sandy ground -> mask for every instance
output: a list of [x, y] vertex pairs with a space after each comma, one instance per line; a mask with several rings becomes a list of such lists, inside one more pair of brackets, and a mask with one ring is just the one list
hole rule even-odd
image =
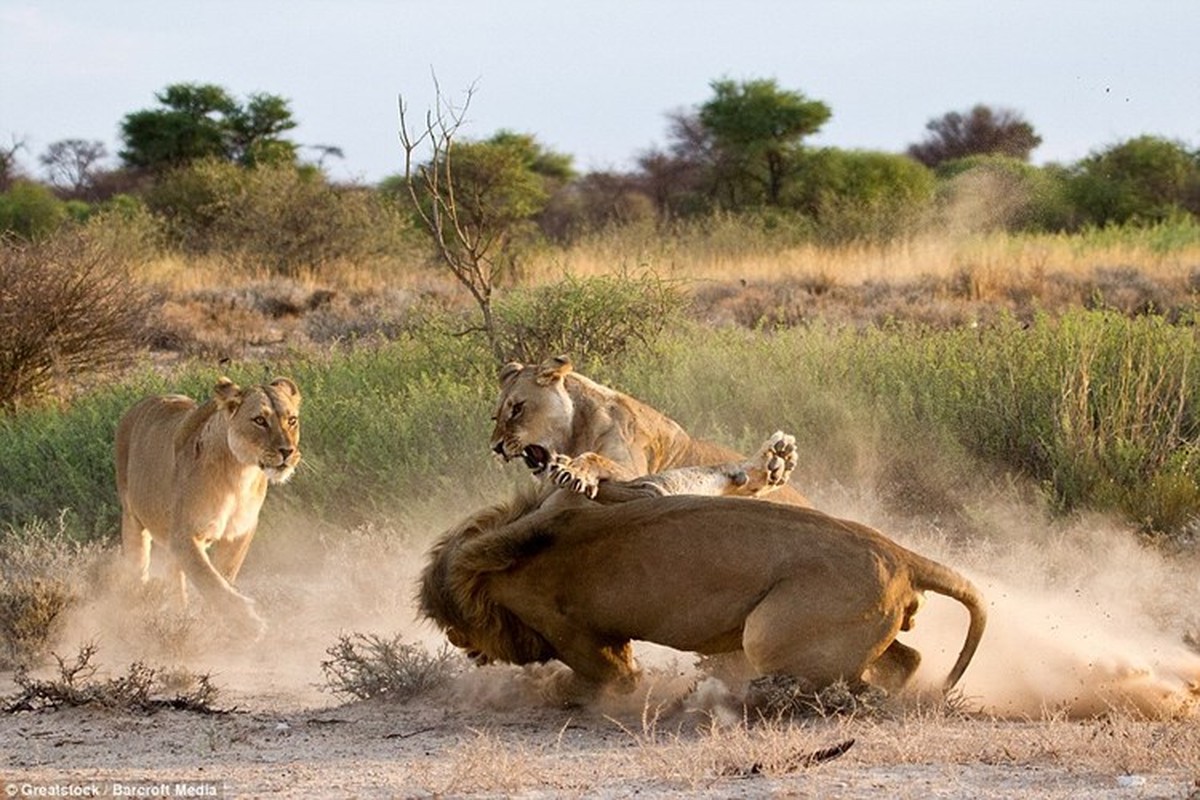
[[[1039, 524], [1025, 510], [997, 505], [971, 513], [977, 535], [965, 540], [938, 521], [920, 520], [888, 533], [972, 576], [989, 600], [989, 629], [951, 707], [910, 697], [892, 698], [880, 711], [745, 723], [735, 689], [705, 679], [691, 655], [638, 646], [648, 677], [633, 695], [603, 698], [590, 707], [562, 708], [542, 689], [561, 666], [468, 668], [447, 687], [406, 702], [347, 701], [329, 691], [320, 665], [339, 636], [353, 632], [396, 636], [436, 651], [442, 636], [416, 618], [412, 595], [426, 545], [400, 530], [267, 536], [252, 552], [241, 582], [271, 623], [258, 643], [231, 640], [204, 624], [201, 607], [185, 617], [155, 605], [162, 597], [131, 590], [115, 564], [94, 564], [55, 652], [70, 655], [84, 642], [95, 643], [101, 669], [117, 675], [135, 661], [211, 674], [221, 713], [163, 710], [148, 714], [88, 707], [0, 715], [0, 791], [12, 797], [129, 796], [320, 797], [911, 797], [1168, 798], [1200, 800], [1200, 656], [1183, 638], [1196, 630], [1200, 596], [1196, 558], [1164, 555], [1100, 519]], [[926, 656], [916, 683], [936, 686], [962, 644], [966, 616], [953, 602], [931, 597], [907, 641]], [[859, 497], [826, 496], [825, 507], [881, 527], [887, 515]], [[843, 755], [813, 763], [812, 754], [853, 741]], [[10, 676], [0, 675], [0, 696], [14, 690]]]
[[[1200, 735], [1195, 722], [1113, 720], [1027, 722], [911, 715], [899, 718], [825, 719], [713, 729], [707, 720], [675, 715], [648, 726], [632, 708], [556, 710], [531, 702], [493, 706], [451, 696], [402, 704], [371, 701], [334, 705], [306, 702], [299, 693], [263, 692], [225, 698], [238, 709], [218, 715], [171, 711], [142, 715], [79, 708], [6, 717], [0, 724], [0, 748], [6, 761], [0, 779], [10, 796], [36, 796], [37, 787], [71, 786], [111, 792], [113, 786], [169, 787], [165, 797], [216, 790], [226, 797], [782, 797], [906, 798], [947, 797], [1200, 798]], [[854, 744], [840, 758], [804, 766], [803, 755], [852, 740]]]

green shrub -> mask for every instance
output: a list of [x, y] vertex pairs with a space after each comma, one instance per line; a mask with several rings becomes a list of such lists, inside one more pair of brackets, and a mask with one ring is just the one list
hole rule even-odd
[[67, 220], [69, 215], [67, 205], [56, 198], [49, 188], [29, 181], [20, 180], [13, 183], [8, 191], [0, 194], [0, 234], [9, 233], [24, 239], [35, 239], [47, 236], [55, 231]]
[[795, 188], [787, 201], [817, 220], [817, 233], [820, 240], [835, 243], [855, 240], [886, 241], [913, 233], [929, 212], [934, 195], [935, 180], [931, 171], [909, 157], [885, 153], [825, 148], [805, 153], [798, 166]]
[[1066, 194], [1065, 177], [1059, 169], [1034, 167], [1019, 159], [997, 155], [967, 157], [944, 163], [938, 169], [940, 210], [943, 224], [952, 230], [973, 231], [1001, 230], [1014, 231], [1041, 231], [1058, 230], [1071, 226], [1072, 210]]
[[319, 269], [332, 263], [422, 253], [407, 218], [394, 201], [369, 188], [331, 186], [318, 171], [288, 165], [264, 165], [250, 170], [230, 163], [206, 161], [172, 172], [157, 182], [145, 197], [149, 208], [164, 219], [169, 242], [187, 253], [218, 256], [293, 277], [305, 269]]
[[1151, 136], [1139, 136], [1093, 154], [1076, 165], [1067, 187], [1069, 195], [1086, 222], [1100, 226], [1130, 222], [1146, 224], [1164, 221], [1181, 212], [1200, 214], [1200, 160], [1181, 143]]
[[534, 288], [513, 289], [497, 302], [495, 312], [501, 345], [508, 358], [525, 362], [537, 362], [551, 355], [567, 353], [580, 365], [622, 357], [634, 349], [651, 347], [663, 333], [682, 320], [686, 299], [678, 286], [650, 274], [638, 276], [609, 276], [579, 279], [568, 277], [557, 283]]

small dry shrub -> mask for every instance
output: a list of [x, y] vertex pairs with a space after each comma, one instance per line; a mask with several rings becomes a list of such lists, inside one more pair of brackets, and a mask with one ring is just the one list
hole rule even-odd
[[36, 578], [4, 582], [0, 590], [0, 637], [5, 649], [0, 655], [0, 664], [15, 665], [40, 661], [48, 652], [48, 647], [60, 630], [67, 611], [75, 601], [77, 596], [61, 582]]
[[320, 663], [328, 691], [358, 699], [380, 697], [396, 701], [406, 701], [444, 686], [461, 671], [462, 660], [458, 653], [444, 646], [433, 654], [419, 645], [404, 643], [400, 634], [390, 639], [373, 634], [341, 635], [336, 644], [327, 649], [329, 659]]
[[59, 709], [63, 707], [94, 706], [118, 710], [150, 713], [165, 708], [210, 713], [222, 713], [213, 707], [218, 691], [208, 674], [195, 674], [180, 668], [171, 669], [153, 668], [139, 661], [131, 664], [125, 674], [104, 678], [98, 677], [98, 668], [92, 661], [98, 650], [93, 643], [81, 647], [74, 659], [70, 662], [55, 653], [58, 675], [44, 679], [33, 678], [25, 667], [19, 667], [13, 679], [20, 691], [4, 701], [4, 710], [8, 713]]
[[67, 229], [53, 237], [24, 244], [12, 239], [0, 240], [0, 332], [0, 408], [12, 410], [21, 404], [37, 400], [51, 389], [77, 385], [81, 375], [104, 374], [106, 370], [124, 366], [141, 342], [141, 333], [151, 302], [139, 284], [131, 279], [118, 257], [77, 230]]
[[771, 719], [791, 717], [811, 717], [824, 718], [837, 715], [856, 715], [877, 713], [887, 700], [887, 693], [873, 687], [857, 692], [853, 691], [845, 681], [838, 681], [830, 686], [815, 692], [801, 686], [795, 679], [780, 674], [753, 679], [748, 686], [746, 706], [763, 719]]
[[0, 533], [0, 669], [40, 663], [46, 658], [62, 630], [68, 612], [79, 599], [75, 588], [84, 582], [83, 575], [99, 560], [101, 548], [95, 545], [82, 545], [69, 539], [65, 533], [66, 520], [61, 516], [56, 523], [39, 520], [19, 528], [11, 527]]

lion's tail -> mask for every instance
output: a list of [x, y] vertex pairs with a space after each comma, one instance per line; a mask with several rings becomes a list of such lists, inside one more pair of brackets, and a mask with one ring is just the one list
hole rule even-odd
[[915, 588], [935, 592], [952, 598], [962, 603], [969, 611], [970, 621], [965, 642], [943, 685], [943, 691], [948, 691], [956, 685], [974, 656], [986, 626], [987, 614], [985, 602], [981, 593], [969, 580], [954, 570], [932, 560], [913, 553], [912, 571]]

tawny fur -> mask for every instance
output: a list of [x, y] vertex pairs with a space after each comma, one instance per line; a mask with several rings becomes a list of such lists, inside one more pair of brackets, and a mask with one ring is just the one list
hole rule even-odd
[[[673, 419], [635, 398], [594, 381], [574, 371], [568, 358], [560, 355], [535, 366], [511, 362], [500, 371], [501, 389], [494, 416], [495, 423], [491, 436], [491, 448], [506, 459], [520, 458], [528, 446], [536, 445], [553, 454], [571, 457], [566, 469], [578, 478], [577, 491], [593, 490], [603, 480], [625, 481], [683, 466], [708, 466], [741, 460], [743, 456], [723, 446], [694, 438]], [[804, 506], [810, 505], [803, 495], [788, 485], [771, 495], [773, 500]]]
[[293, 381], [282, 377], [268, 384], [242, 389], [224, 377], [215, 386], [213, 396], [201, 405], [185, 396], [171, 395], [147, 398], [130, 409], [118, 424], [115, 447], [117, 489], [122, 511], [122, 544], [129, 560], [143, 581], [148, 578], [152, 542], [168, 550], [184, 603], [189, 581], [210, 601], [259, 627], [261, 623], [250, 600], [233, 587], [255, 531], [269, 482], [286, 482], [299, 462], [299, 392]]
[[587, 683], [629, 688], [639, 675], [628, 642], [643, 640], [705, 655], [742, 650], [755, 673], [790, 675], [815, 690], [842, 679], [856, 686], [869, 681], [893, 690], [905, 685], [920, 661], [917, 652], [895, 640], [898, 632], [911, 626], [923, 590], [948, 595], [967, 606], [970, 621], [965, 643], [943, 686], [948, 690], [963, 676], [983, 633], [987, 616], [981, 594], [961, 574], [902, 547], [871, 528], [804, 508], [736, 499], [689, 496], [664, 497], [607, 505], [586, 502], [541, 508], [535, 493], [482, 512], [443, 536], [433, 547], [420, 586], [421, 611], [446, 631], [451, 641], [487, 659], [522, 664], [559, 658]]

